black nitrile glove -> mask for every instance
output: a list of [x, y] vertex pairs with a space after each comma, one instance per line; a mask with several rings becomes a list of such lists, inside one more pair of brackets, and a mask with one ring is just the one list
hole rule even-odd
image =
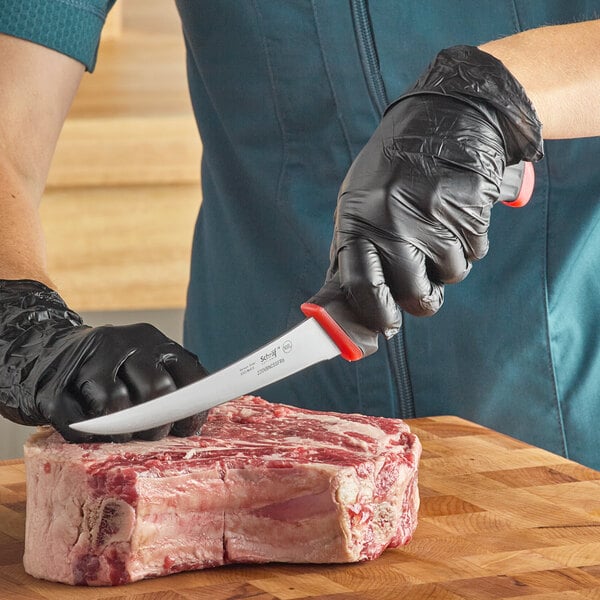
[[[0, 414], [15, 422], [27, 425], [52, 424], [68, 441], [128, 441], [132, 434], [109, 437], [92, 436], [69, 429], [69, 424], [141, 403], [202, 378], [207, 374], [195, 356], [148, 324], [93, 327], [84, 325], [80, 316], [69, 309], [58, 294], [39, 282], [27, 280], [2, 280], [0, 284]], [[176, 423], [134, 434], [141, 439], [158, 439], [170, 433], [181, 436], [192, 435], [198, 431], [206, 415], [201, 414]]]
[[444, 284], [458, 282], [466, 277], [473, 261], [480, 259], [487, 253], [490, 211], [498, 196], [505, 166], [524, 160], [535, 161], [542, 157], [541, 125], [522, 87], [496, 58], [473, 47], [459, 46], [442, 51], [410, 91], [388, 108], [377, 130], [352, 164], [339, 192], [330, 265], [325, 286], [309, 301], [325, 307], [336, 294], [351, 306], [359, 324], [390, 337], [401, 327], [401, 309], [418, 316], [433, 315], [443, 303]]

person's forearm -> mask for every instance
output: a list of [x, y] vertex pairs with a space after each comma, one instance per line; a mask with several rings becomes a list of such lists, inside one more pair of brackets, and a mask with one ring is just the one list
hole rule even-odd
[[480, 49], [498, 58], [521, 84], [534, 105], [543, 126], [543, 136], [547, 139], [586, 137], [600, 135], [600, 39], [600, 20], [538, 28], [481, 45]]
[[46, 271], [45, 246], [38, 210], [58, 136], [83, 73], [83, 65], [70, 58], [38, 45], [23, 40], [0, 34], [0, 156], [0, 279], [36, 279], [51, 286], [51, 280]]
[[55, 288], [46, 269], [46, 260], [45, 243], [37, 206], [38, 198], [28, 196], [26, 188], [21, 180], [10, 173], [9, 169], [0, 167], [0, 279], [33, 279], [44, 283], [50, 287]]

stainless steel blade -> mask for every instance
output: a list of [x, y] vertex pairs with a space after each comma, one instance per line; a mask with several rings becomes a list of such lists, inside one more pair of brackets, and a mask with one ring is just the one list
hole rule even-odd
[[277, 338], [229, 366], [197, 382], [145, 403], [107, 415], [71, 424], [72, 429], [92, 434], [109, 435], [140, 431], [176, 421], [207, 410], [220, 404], [268, 385], [324, 360], [330, 359], [340, 354], [340, 350], [314, 318], [309, 318]]

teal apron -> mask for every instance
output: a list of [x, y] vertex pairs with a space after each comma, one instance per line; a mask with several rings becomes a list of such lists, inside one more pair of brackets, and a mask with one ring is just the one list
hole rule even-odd
[[[541, 25], [594, 18], [599, 2], [553, 0], [374, 0], [370, 1], [178, 0], [187, 47], [190, 89], [204, 148], [202, 167], [203, 202], [196, 228], [185, 324], [185, 343], [213, 371], [278, 335], [301, 320], [299, 305], [321, 287], [327, 266], [337, 190], [351, 162], [375, 128], [386, 105], [407, 89], [440, 49], [457, 44], [476, 44]], [[259, 391], [267, 399], [311, 408], [392, 416], [456, 414], [600, 469], [600, 458], [599, 345], [600, 272], [600, 139], [546, 142], [546, 158], [537, 165], [535, 198], [524, 209], [493, 208], [490, 251], [463, 283], [447, 288], [446, 303], [436, 317], [422, 319], [406, 316], [402, 332], [369, 358], [352, 364], [337, 358]]]

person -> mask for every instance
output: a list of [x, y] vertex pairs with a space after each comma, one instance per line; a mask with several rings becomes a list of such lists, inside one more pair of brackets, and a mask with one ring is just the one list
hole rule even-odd
[[[187, 49], [189, 87], [204, 149], [202, 169], [203, 202], [196, 229], [185, 321], [184, 350], [148, 325], [88, 328], [59, 296], [45, 267], [43, 240], [37, 209], [56, 140], [84, 69], [93, 70], [101, 22], [112, 1], [2, 0], [0, 7], [0, 104], [2, 108], [0, 282], [0, 403], [4, 417], [29, 424], [50, 422], [72, 441], [86, 440], [67, 428], [70, 422], [144, 401], [205, 375], [204, 367], [213, 372], [302, 320], [299, 305], [311, 297], [318, 303], [331, 286], [341, 292], [361, 324], [382, 331], [379, 351], [358, 362], [328, 361], [260, 391], [265, 398], [312, 408], [402, 417], [452, 413], [476, 421], [591, 466], [600, 467], [595, 423], [600, 416], [596, 379], [600, 361], [597, 339], [600, 184], [597, 162], [600, 128], [597, 2], [554, 0], [484, 4], [475, 0], [307, 2], [177, 0]], [[536, 161], [536, 194], [525, 209], [492, 208], [505, 165], [522, 159]], [[195, 432], [202, 420], [201, 415], [180, 423], [140, 434], [148, 438]]]

